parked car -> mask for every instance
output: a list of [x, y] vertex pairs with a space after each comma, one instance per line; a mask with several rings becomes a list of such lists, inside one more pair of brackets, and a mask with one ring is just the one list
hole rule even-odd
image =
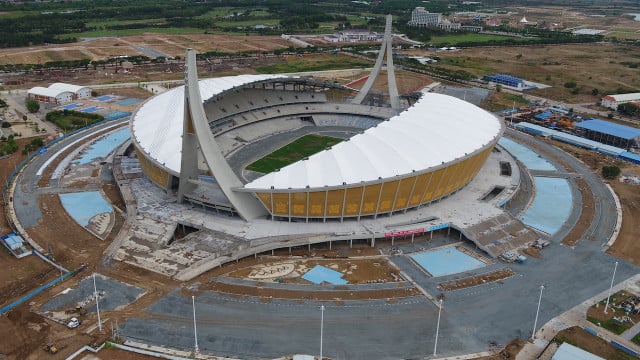
[[69, 329], [73, 329], [77, 327], [81, 324], [80, 320], [76, 319], [78, 318], [72, 317], [74, 318], [71, 318], [67, 325], [67, 326]]

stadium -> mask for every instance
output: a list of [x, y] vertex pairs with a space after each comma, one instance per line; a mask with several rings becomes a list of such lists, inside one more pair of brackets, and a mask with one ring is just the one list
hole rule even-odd
[[[414, 103], [409, 97], [403, 101], [404, 109], [395, 109], [370, 97], [360, 104], [353, 102], [354, 90], [338, 84], [311, 78], [276, 75], [245, 75], [198, 80], [195, 74], [184, 85], [155, 96], [140, 106], [131, 118], [130, 126], [134, 145], [142, 170], [151, 181], [167, 192], [177, 194], [179, 202], [188, 202], [216, 212], [233, 213], [247, 221], [262, 218], [296, 221], [319, 221], [370, 218], [402, 212], [429, 204], [460, 190], [475, 177], [504, 131], [504, 126], [495, 116], [469, 103], [450, 96], [423, 92]], [[288, 142], [304, 135], [327, 133], [340, 138], [337, 143], [268, 173], [261, 173], [245, 169], [252, 161], [268, 154], [268, 150], [249, 156], [241, 156], [254, 143], [277, 134]]]

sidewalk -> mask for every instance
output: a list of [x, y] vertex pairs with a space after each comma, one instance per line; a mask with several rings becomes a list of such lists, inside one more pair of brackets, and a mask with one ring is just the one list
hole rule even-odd
[[[586, 313], [590, 306], [607, 297], [608, 289], [552, 319], [536, 331], [534, 342], [527, 342], [525, 346], [516, 356], [516, 360], [533, 360], [537, 358], [552, 339], [560, 331], [573, 326], [588, 327], [598, 333], [598, 336], [609, 342], [613, 340], [637, 352], [640, 352], [640, 347], [626, 338], [635, 335], [636, 326], [620, 335], [615, 334], [586, 320]], [[619, 283], [613, 287], [612, 293], [622, 290], [627, 290], [640, 295], [640, 273]]]

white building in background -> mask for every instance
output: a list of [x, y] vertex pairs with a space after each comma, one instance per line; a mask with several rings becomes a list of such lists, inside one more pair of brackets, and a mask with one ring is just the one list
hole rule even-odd
[[416, 7], [412, 12], [411, 20], [408, 22], [408, 26], [419, 27], [438, 28], [446, 31], [457, 30], [461, 30], [461, 24], [444, 18], [441, 13], [432, 13], [428, 11], [423, 7]]
[[333, 34], [324, 36], [324, 40], [331, 42], [348, 42], [352, 43], [363, 42], [381, 42], [384, 37], [383, 33], [372, 32], [367, 30], [352, 29], [350, 30], [345, 30], [337, 32]]
[[71, 102], [74, 98], [74, 93], [70, 91], [62, 90], [53, 88], [35, 87], [28, 90], [28, 98], [36, 100], [43, 103], [60, 104]]
[[437, 27], [442, 21], [442, 13], [431, 13], [423, 7], [416, 7], [412, 12], [411, 19], [408, 23], [409, 26], [426, 27]]
[[91, 95], [91, 90], [89, 87], [83, 86], [74, 85], [65, 83], [54, 83], [49, 86], [50, 89], [55, 89], [63, 91], [68, 91], [74, 93], [74, 99], [80, 99], [89, 98]]
[[610, 108], [615, 110], [621, 104], [632, 102], [640, 101], [640, 93], [629, 93], [625, 94], [617, 94], [604, 96], [601, 100], [601, 105], [604, 107]]

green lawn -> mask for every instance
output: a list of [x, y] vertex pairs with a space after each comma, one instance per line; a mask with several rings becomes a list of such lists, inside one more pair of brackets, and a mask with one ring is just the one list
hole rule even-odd
[[342, 69], [359, 68], [371, 67], [374, 63], [356, 59], [346, 56], [337, 56], [327, 55], [325, 56], [314, 56], [313, 59], [305, 57], [292, 59], [284, 64], [278, 64], [263, 66], [259, 66], [254, 69], [259, 73], [263, 73], [272, 74], [298, 72], [313, 71], [336, 70]]
[[229, 20], [227, 19], [218, 21], [214, 21], [214, 25], [216, 26], [225, 28], [230, 27], [245, 27], [258, 25], [275, 26], [279, 26], [279, 19], [271, 18], [273, 19], [250, 19], [235, 21]]
[[143, 29], [134, 29], [112, 30], [102, 30], [77, 33], [60, 35], [59, 38], [63, 39], [66, 38], [72, 38], [103, 37], [114, 36], [137, 35], [144, 33], [180, 34], [185, 34], [204, 33], [205, 29], [191, 28], [145, 28]]
[[247, 170], [255, 171], [266, 174], [286, 166], [321, 151], [342, 141], [343, 139], [313, 134], [303, 136], [266, 156], [258, 160], [246, 167]]
[[[486, 34], [470, 33], [466, 33], [462, 34], [457, 34], [438, 36], [432, 36], [430, 43], [437, 47], [440, 46], [455, 46], [456, 44], [468, 42], [481, 42], [502, 41], [509, 38], [504, 36]], [[531, 41], [525, 38], [512, 38], [520, 42], [525, 41]]]
[[166, 19], [162, 18], [156, 18], [154, 19], [128, 20], [116, 20], [108, 19], [100, 20], [96, 19], [87, 22], [87, 27], [102, 27], [118, 25], [146, 24], [162, 24], [166, 23]]

